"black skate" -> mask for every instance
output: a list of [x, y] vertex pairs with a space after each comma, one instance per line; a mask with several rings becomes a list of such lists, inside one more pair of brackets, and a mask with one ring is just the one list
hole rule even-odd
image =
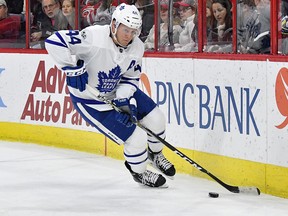
[[148, 170], [147, 170], [143, 173], [137, 173], [133, 171], [127, 161], [125, 161], [125, 165], [132, 175], [134, 180], [142, 185], [148, 186], [151, 187], [159, 187], [166, 188], [169, 186], [166, 184], [166, 179], [160, 174], [155, 173]]
[[162, 151], [158, 152], [152, 152], [150, 148], [148, 148], [148, 157], [152, 164], [152, 166], [164, 174], [171, 179], [173, 179], [176, 172], [174, 165], [167, 160], [163, 154]]

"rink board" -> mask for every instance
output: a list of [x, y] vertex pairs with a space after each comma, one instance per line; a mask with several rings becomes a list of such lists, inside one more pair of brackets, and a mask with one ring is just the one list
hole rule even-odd
[[[167, 141], [183, 151], [192, 158], [220, 178], [232, 184], [255, 185], [265, 192], [279, 196], [288, 197], [288, 159], [287, 106], [288, 64], [272, 62], [184, 59], [145, 58], [143, 62], [143, 72], [141, 88], [155, 100], [167, 118]], [[0, 119], [1, 139], [7, 139], [41, 143], [56, 146], [103, 154], [122, 159], [122, 148], [109, 141], [83, 120], [73, 108], [65, 84], [65, 78], [62, 73], [53, 63], [47, 55], [19, 54], [6, 54], [0, 54]], [[199, 175], [199, 171], [193, 168], [179, 157], [167, 151], [168, 156], [176, 163], [179, 171]]]

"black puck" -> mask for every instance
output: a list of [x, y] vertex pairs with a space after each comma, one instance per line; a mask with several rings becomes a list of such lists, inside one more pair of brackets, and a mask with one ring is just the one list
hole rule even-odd
[[209, 192], [209, 197], [214, 198], [218, 198], [219, 196], [219, 194], [214, 192]]

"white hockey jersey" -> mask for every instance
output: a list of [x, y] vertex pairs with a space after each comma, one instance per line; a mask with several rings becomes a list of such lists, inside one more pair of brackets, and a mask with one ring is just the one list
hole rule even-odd
[[[110, 36], [110, 25], [100, 26], [95, 25], [86, 28], [81, 31], [73, 30], [62, 30], [55, 33], [46, 40], [45, 45], [48, 54], [54, 59], [57, 66], [60, 69], [66, 66], [75, 66], [78, 59], [84, 60], [88, 75], [88, 84], [98, 90], [101, 96], [103, 96], [109, 99], [118, 98], [128, 98], [132, 96], [138, 86], [142, 64], [142, 59], [144, 52], [144, 46], [142, 41], [137, 37], [135, 37], [130, 45], [125, 49], [115, 44]], [[87, 90], [81, 92], [77, 89], [68, 86], [70, 93], [79, 98], [86, 99], [96, 99], [94, 95]], [[105, 104], [95, 105], [91, 105], [98, 110], [107, 110], [112, 108]]]

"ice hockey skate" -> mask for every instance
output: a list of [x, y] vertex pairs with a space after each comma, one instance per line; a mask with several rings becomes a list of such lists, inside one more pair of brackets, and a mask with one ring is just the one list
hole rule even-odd
[[147, 170], [143, 173], [137, 173], [133, 171], [127, 161], [125, 161], [125, 165], [128, 170], [129, 170], [133, 177], [133, 179], [141, 185], [158, 188], [168, 188], [168, 186], [166, 183], [166, 179], [160, 174], [155, 173], [151, 171]]
[[164, 174], [171, 179], [174, 179], [174, 176], [176, 172], [174, 165], [167, 160], [163, 154], [162, 151], [158, 152], [152, 152], [150, 148], [148, 148], [148, 158], [150, 161], [153, 167], [155, 168]]

